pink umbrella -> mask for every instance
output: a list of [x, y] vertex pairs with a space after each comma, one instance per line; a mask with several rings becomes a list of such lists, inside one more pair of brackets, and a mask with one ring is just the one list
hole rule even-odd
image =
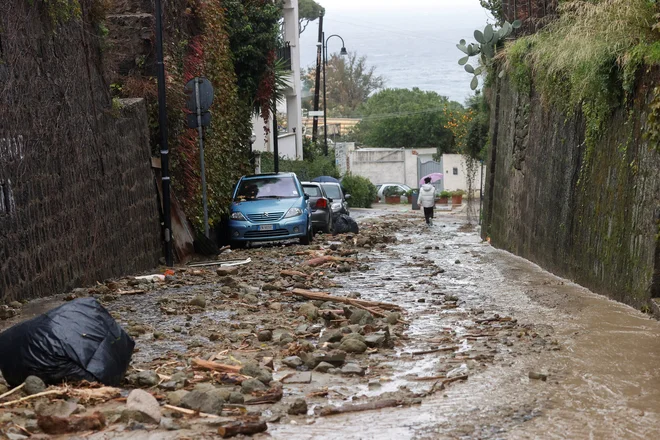
[[421, 185], [423, 185], [426, 178], [430, 178], [431, 179], [431, 183], [435, 183], [443, 178], [443, 174], [441, 173], [431, 173], [421, 178], [419, 183], [421, 187]]

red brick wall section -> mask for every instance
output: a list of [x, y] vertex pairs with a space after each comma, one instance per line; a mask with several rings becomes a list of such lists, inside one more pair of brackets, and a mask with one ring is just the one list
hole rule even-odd
[[153, 268], [161, 255], [160, 225], [153, 174], [151, 170], [148, 124], [143, 100], [112, 102], [102, 75], [102, 43], [93, 24], [92, 0], [81, 0], [82, 16], [55, 27], [44, 2], [28, 2], [24, 0], [3, 0], [0, 4], [0, 201], [0, 301], [46, 296], [115, 276]]

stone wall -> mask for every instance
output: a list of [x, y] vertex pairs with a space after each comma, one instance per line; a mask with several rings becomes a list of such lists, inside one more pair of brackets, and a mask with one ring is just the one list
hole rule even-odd
[[647, 305], [651, 297], [660, 296], [659, 257], [660, 205], [660, 148], [643, 140], [649, 104], [653, 99], [655, 86], [660, 75], [656, 72], [641, 79], [633, 101], [626, 107], [616, 111], [606, 125], [606, 131], [597, 146], [591, 150], [585, 146], [585, 121], [580, 114], [570, 117], [557, 112], [543, 104], [535, 92], [525, 96], [506, 80], [499, 80], [493, 89], [491, 123], [491, 147], [487, 165], [486, 196], [482, 235], [491, 238], [491, 243], [537, 263], [541, 266], [615, 299], [639, 307]]
[[160, 223], [153, 175], [151, 170], [148, 124], [144, 100], [111, 101], [102, 72], [102, 41], [96, 21], [98, 12], [96, 0], [80, 0], [81, 9], [70, 13], [59, 6], [39, 1], [5, 0], [0, 5], [0, 138], [0, 275], [0, 300], [22, 299], [59, 293], [76, 286], [93, 284], [106, 278], [148, 269], [156, 265], [161, 254]]

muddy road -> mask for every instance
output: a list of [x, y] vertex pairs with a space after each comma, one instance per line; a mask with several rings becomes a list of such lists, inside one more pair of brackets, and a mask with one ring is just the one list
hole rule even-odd
[[[137, 349], [118, 400], [85, 403], [78, 414], [102, 411], [108, 424], [101, 432], [84, 434], [91, 439], [130, 438], [218, 438], [218, 425], [245, 417], [267, 422], [268, 431], [253, 438], [309, 439], [324, 438], [360, 439], [567, 438], [660, 438], [660, 323], [631, 308], [615, 303], [544, 271], [531, 263], [483, 243], [476, 229], [457, 216], [439, 214], [431, 228], [425, 226], [418, 212], [356, 211], [363, 230], [358, 236], [320, 237], [312, 248], [265, 245], [220, 257], [252, 260], [230, 273], [216, 274], [214, 267], [180, 268], [166, 282], [144, 285], [130, 278], [23, 305], [20, 315], [0, 323], [3, 328], [79, 296], [95, 295], [135, 339]], [[134, 388], [145, 389], [159, 400], [164, 421], [159, 424], [133, 419], [121, 400]], [[0, 410], [0, 428], [42, 435], [34, 415], [36, 403]], [[395, 402], [381, 409], [326, 416], [328, 410], [355, 405], [376, 405]], [[194, 358], [236, 367], [240, 374], [233, 376], [199, 367]], [[181, 414], [181, 407], [209, 413], [212, 403], [218, 403], [218, 418]], [[198, 396], [221, 396], [202, 409], [184, 399]], [[314, 299], [314, 292], [324, 292], [348, 302]], [[128, 289], [145, 290], [139, 295], [120, 295]], [[264, 374], [273, 376], [257, 384], [253, 378]], [[358, 307], [353, 301], [370, 301], [370, 305]]]
[[[398, 236], [405, 241], [389, 248], [395, 255], [387, 255], [368, 280], [394, 278], [381, 288], [364, 289], [365, 297], [398, 302], [412, 312], [407, 348], [400, 353], [401, 378], [429, 375], [444, 369], [443, 360], [431, 353], [412, 363], [407, 360], [406, 352], [450, 329], [455, 332], [468, 332], [474, 321], [467, 318], [472, 310], [490, 317], [496, 314], [513, 317], [521, 327], [502, 333], [499, 342], [490, 344], [495, 354], [493, 362], [483, 368], [471, 368], [468, 381], [455, 383], [442, 392], [429, 397], [418, 407], [382, 410], [377, 413], [362, 413], [315, 420], [303, 429], [294, 425], [279, 425], [272, 430], [275, 437], [307, 439], [338, 435], [346, 439], [415, 438], [425, 439], [446, 438], [660, 438], [660, 323], [629, 307], [605, 298], [547, 272], [527, 261], [483, 243], [478, 236], [453, 218], [441, 216], [430, 230], [420, 225], [416, 216]], [[406, 262], [419, 256], [421, 250], [424, 258], [447, 270], [428, 284], [414, 289], [407, 288], [425, 278], [425, 271], [408, 268]], [[432, 299], [435, 290], [458, 297], [459, 308], [448, 310], [434, 306]], [[464, 339], [462, 350], [469, 352], [477, 347], [472, 340]], [[357, 285], [365, 282], [357, 275], [350, 275], [350, 279]]]

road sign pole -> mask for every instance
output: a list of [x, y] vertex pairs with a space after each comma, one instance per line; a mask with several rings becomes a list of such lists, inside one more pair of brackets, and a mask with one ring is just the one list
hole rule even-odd
[[205, 172], [204, 147], [201, 101], [200, 96], [199, 84], [201, 80], [200, 78], [195, 78], [195, 90], [197, 113], [197, 121], [199, 138], [200, 156], [200, 167], [202, 183], [203, 214], [204, 218], [204, 233], [207, 238], [209, 238], [208, 206], [207, 199], [207, 188]]
[[161, 141], [160, 145], [161, 161], [161, 175], [162, 183], [163, 203], [165, 251], [166, 266], [173, 267], [173, 257], [171, 223], [170, 179], [169, 170], [169, 158], [166, 103], [165, 71], [164, 67], [163, 52], [162, 13], [161, 0], [155, 0], [156, 36], [156, 60], [158, 91], [159, 119], [159, 128]]

